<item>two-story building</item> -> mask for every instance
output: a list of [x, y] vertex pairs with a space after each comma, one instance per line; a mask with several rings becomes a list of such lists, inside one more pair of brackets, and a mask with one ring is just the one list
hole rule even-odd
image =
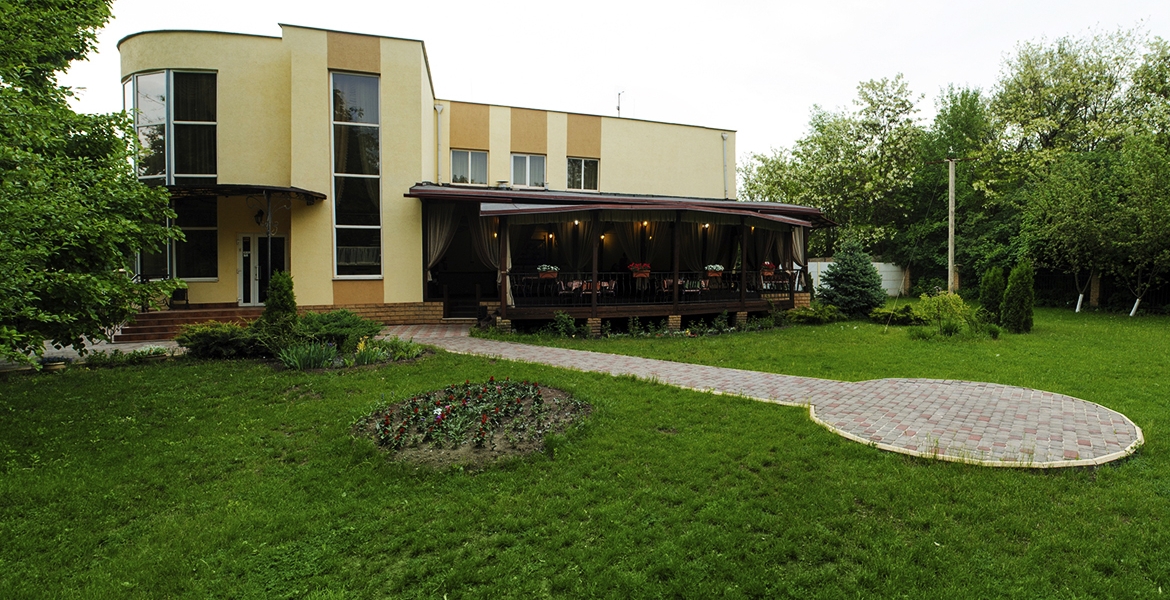
[[141, 152], [136, 165], [142, 181], [169, 188], [185, 239], [161, 254], [140, 256], [139, 276], [182, 278], [190, 307], [219, 308], [262, 305], [269, 273], [287, 269], [294, 277], [298, 304], [313, 309], [348, 307], [389, 324], [440, 322], [444, 317], [493, 315], [505, 319], [543, 319], [559, 309], [590, 320], [635, 315], [660, 316], [767, 310], [768, 302], [792, 303], [801, 286], [807, 231], [829, 224], [817, 209], [780, 204], [736, 202], [735, 131], [722, 129], [437, 99], [423, 42], [284, 25], [281, 37], [188, 31], [144, 31], [119, 41], [126, 108], [133, 111]]

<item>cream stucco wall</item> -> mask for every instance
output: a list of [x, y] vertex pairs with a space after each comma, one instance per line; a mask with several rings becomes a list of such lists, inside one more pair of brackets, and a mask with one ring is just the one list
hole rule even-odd
[[602, 119], [602, 149], [599, 184], [602, 192], [615, 192], [715, 198], [724, 198], [723, 142], [721, 134], [728, 133], [726, 179], [729, 198], [735, 198], [735, 132], [609, 117]]
[[492, 105], [489, 113], [490, 127], [490, 137], [488, 159], [488, 185], [495, 185], [497, 181], [505, 181], [511, 183], [511, 108]]
[[546, 160], [546, 177], [548, 188], [556, 190], [564, 190], [567, 185], [567, 113], [547, 112], [547, 122], [548, 140], [547, 144], [548, 152]]

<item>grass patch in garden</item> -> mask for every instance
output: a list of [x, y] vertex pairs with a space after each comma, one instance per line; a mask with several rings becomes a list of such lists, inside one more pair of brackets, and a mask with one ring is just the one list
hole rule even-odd
[[[616, 596], [627, 597], [1145, 597], [1170, 588], [1170, 467], [1164, 435], [1170, 374], [1166, 319], [1039, 310], [1033, 334], [978, 341], [912, 341], [897, 328], [858, 322], [691, 339], [567, 340], [557, 344], [847, 380], [915, 376], [994, 381], [1067, 393], [1123, 411], [1145, 429], [1148, 444], [1133, 458], [1093, 470], [1027, 471], [944, 463], [888, 453], [846, 440], [814, 424], [797, 408], [688, 391], [636, 380], [444, 353], [380, 368], [317, 372], [277, 371], [258, 361], [189, 361], [0, 378], [0, 592], [0, 597], [92, 598], [227, 597], [283, 598]], [[354, 424], [381, 406], [467, 379], [481, 382], [492, 376], [534, 381], [564, 390], [595, 408], [588, 420], [546, 440], [548, 450], [475, 471], [415, 467], [388, 459], [372, 440], [350, 435]]]

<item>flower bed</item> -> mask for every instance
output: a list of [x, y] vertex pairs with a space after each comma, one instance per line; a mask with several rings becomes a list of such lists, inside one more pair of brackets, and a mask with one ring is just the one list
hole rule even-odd
[[542, 386], [535, 382], [497, 381], [494, 377], [483, 383], [466, 382], [417, 396], [375, 412], [358, 424], [356, 434], [371, 436], [379, 446], [393, 453], [396, 460], [440, 467], [461, 464], [482, 466], [506, 456], [527, 454], [543, 450], [545, 435], [561, 431], [570, 423], [588, 414], [592, 408], [561, 391]]

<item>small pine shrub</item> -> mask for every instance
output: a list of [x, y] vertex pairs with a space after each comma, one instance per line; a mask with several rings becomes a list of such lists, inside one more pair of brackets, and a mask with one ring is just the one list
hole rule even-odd
[[256, 339], [246, 327], [233, 323], [211, 322], [183, 326], [175, 339], [178, 344], [187, 350], [187, 354], [196, 358], [226, 359], [256, 356], [262, 353]]
[[896, 308], [887, 308], [883, 307], [877, 308], [870, 312], [869, 316], [872, 321], [883, 325], [887, 324], [900, 326], [915, 325], [922, 325], [926, 323], [926, 318], [915, 310], [913, 306], [909, 304], [904, 304]]
[[987, 320], [992, 323], [1000, 323], [1000, 311], [1004, 296], [1006, 284], [1002, 267], [990, 267], [983, 275], [980, 282], [979, 295], [979, 302], [987, 314]]
[[273, 273], [268, 286], [264, 310], [260, 318], [250, 325], [252, 335], [270, 356], [277, 356], [281, 349], [304, 341], [296, 333], [298, 320], [292, 275], [284, 271], [278, 271]]
[[363, 318], [348, 310], [343, 309], [325, 313], [309, 313], [300, 318], [296, 333], [300, 338], [314, 340], [318, 342], [335, 345], [340, 353], [349, 354], [355, 351], [359, 342], [364, 338], [373, 338], [381, 331], [382, 326], [379, 322]]
[[834, 263], [828, 267], [821, 279], [821, 288], [818, 292], [818, 298], [826, 304], [835, 306], [843, 313], [851, 317], [863, 317], [874, 309], [884, 305], [887, 295], [881, 284], [881, 276], [873, 265], [869, 256], [863, 252], [861, 246], [858, 242], [850, 240], [842, 243], [841, 247], [834, 257]]
[[786, 320], [795, 324], [818, 325], [845, 320], [846, 316], [835, 306], [818, 302], [812, 302], [810, 306], [791, 309], [786, 314]]
[[1031, 331], [1033, 326], [1034, 284], [1034, 272], [1031, 260], [1023, 259], [1012, 270], [1009, 276], [1000, 312], [1000, 324], [1009, 331], [1013, 333], [1026, 333]]

